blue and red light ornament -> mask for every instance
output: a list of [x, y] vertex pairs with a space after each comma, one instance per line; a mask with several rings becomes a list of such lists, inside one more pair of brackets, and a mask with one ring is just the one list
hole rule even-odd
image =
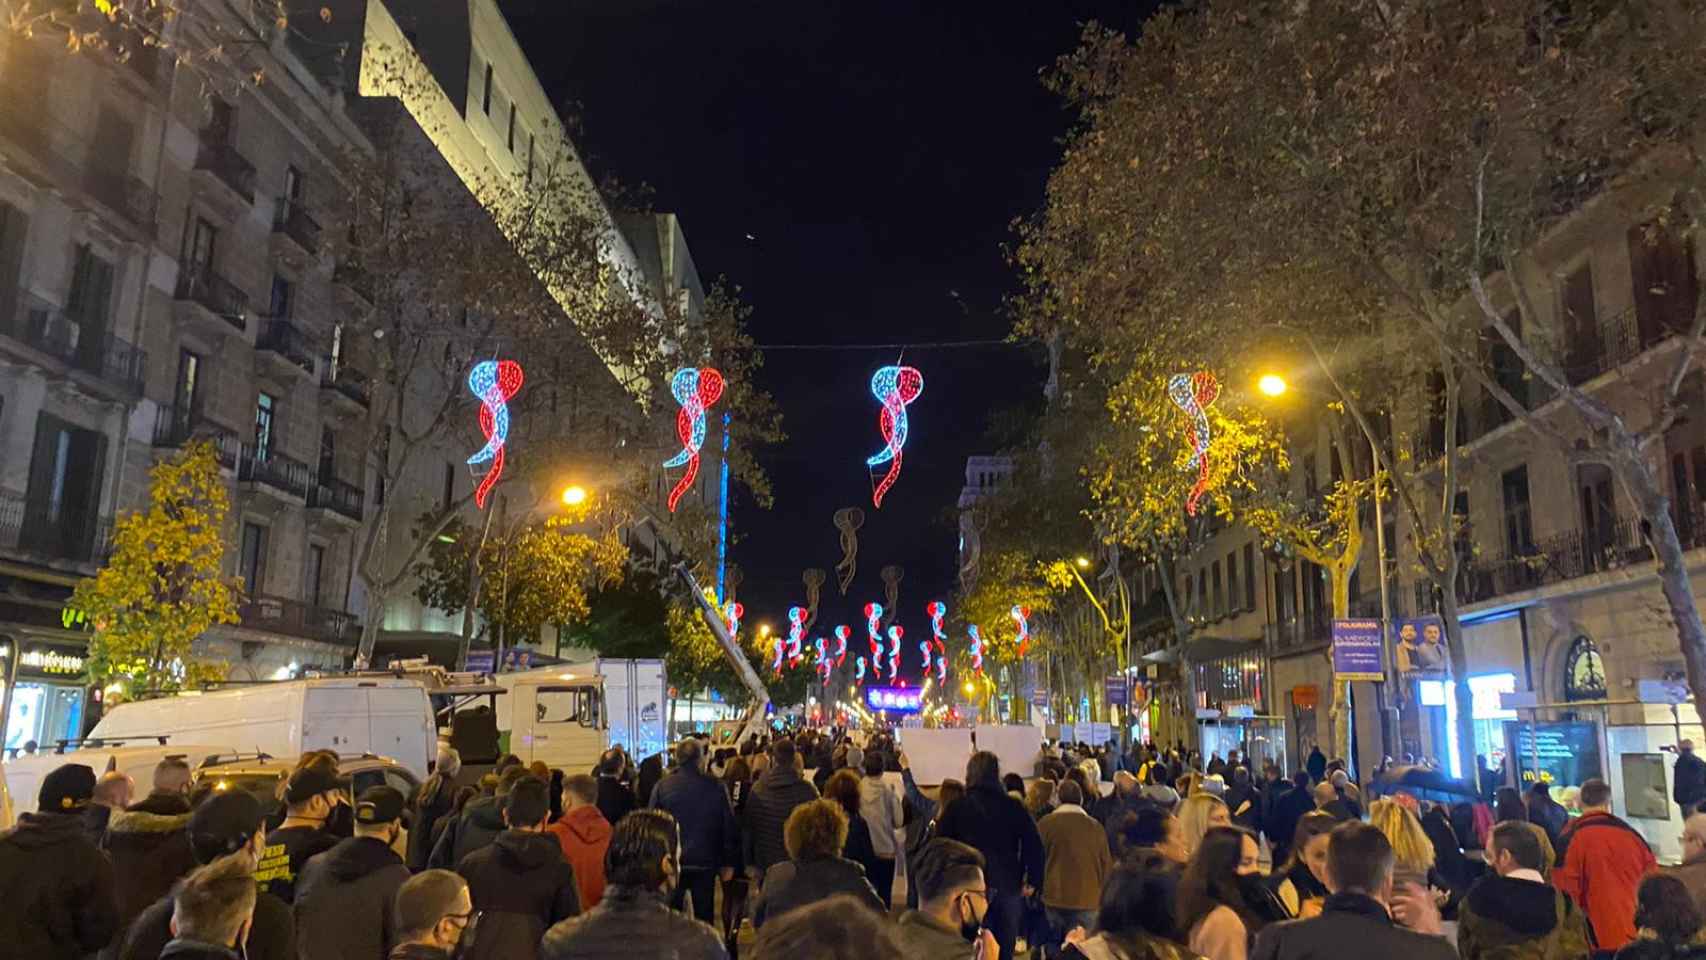
[[867, 467], [889, 464], [888, 470], [872, 491], [874, 506], [880, 509], [884, 497], [897, 481], [902, 466], [903, 452], [909, 432], [907, 406], [917, 400], [923, 389], [922, 373], [913, 367], [893, 365], [880, 368], [873, 376], [870, 385], [871, 391], [882, 406], [879, 416], [879, 429], [886, 445], [883, 450], [867, 459]]
[[789, 609], [788, 616], [790, 623], [787, 655], [790, 668], [798, 667], [803, 658], [801, 652], [807, 612], [804, 608], [796, 606]]
[[1213, 373], [1205, 370], [1190, 374], [1174, 374], [1168, 381], [1169, 397], [1187, 418], [1191, 429], [1190, 443], [1193, 454], [1187, 463], [1187, 469], [1196, 469], [1198, 476], [1187, 497], [1186, 510], [1188, 515], [1195, 516], [1199, 502], [1208, 489], [1210, 478], [1209, 447], [1211, 439], [1207, 410], [1217, 399], [1220, 389], [1218, 381]]
[[706, 412], [722, 395], [725, 385], [723, 377], [715, 368], [681, 368], [672, 376], [671, 391], [681, 408], [677, 415], [677, 435], [684, 448], [678, 454], [663, 463], [664, 468], [687, 467], [670, 492], [667, 503], [670, 511], [674, 513], [681, 498], [697, 478], [700, 466], [700, 452], [706, 435]]
[[888, 635], [890, 642], [889, 659], [889, 676], [891, 680], [898, 678], [898, 672], [900, 653], [900, 646], [905, 630], [898, 624], [893, 624], [888, 629]]
[[983, 644], [979, 627], [975, 624], [970, 624], [967, 629], [971, 641], [968, 652], [972, 660], [973, 671], [980, 675], [983, 673], [983, 659], [984, 655]]
[[845, 661], [850, 635], [850, 628], [845, 625], [839, 625], [833, 630], [837, 643], [836, 651], [834, 657], [835, 667], [839, 668]]
[[470, 371], [467, 382], [469, 389], [481, 402], [479, 424], [486, 444], [466, 461], [469, 466], [490, 462], [490, 466], [476, 487], [475, 500], [477, 507], [484, 508], [490, 493], [501, 477], [504, 467], [511, 417], [506, 403], [520, 390], [524, 380], [523, 371], [518, 363], [509, 360], [477, 362]]
[[1011, 608], [1010, 613], [1016, 624], [1018, 632], [1016, 640], [1017, 646], [1017, 656], [1023, 658], [1026, 652], [1031, 635], [1028, 624], [1028, 619], [1030, 612], [1028, 607], [1021, 605], [1016, 605]]
[[885, 612], [881, 604], [872, 602], [865, 605], [864, 612], [867, 619], [868, 643], [872, 666], [877, 675], [881, 674], [882, 637], [881, 630], [881, 622]]

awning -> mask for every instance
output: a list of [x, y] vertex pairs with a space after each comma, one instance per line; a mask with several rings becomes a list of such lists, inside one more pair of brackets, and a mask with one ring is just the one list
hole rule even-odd
[[1260, 639], [1247, 639], [1207, 636], [1192, 639], [1181, 647], [1172, 647], [1143, 655], [1140, 659], [1152, 663], [1177, 663], [1181, 658], [1190, 663], [1199, 663], [1246, 653], [1261, 645]]

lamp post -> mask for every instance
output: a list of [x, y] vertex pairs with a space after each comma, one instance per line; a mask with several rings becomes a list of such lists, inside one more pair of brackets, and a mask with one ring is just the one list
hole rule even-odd
[[[1130, 605], [1123, 578], [1118, 578], [1123, 611], [1123, 622], [1120, 629], [1115, 628], [1104, 606], [1089, 587], [1080, 571], [1091, 567], [1091, 560], [1080, 554], [1069, 563], [1062, 562], [1073, 576], [1100, 616], [1108, 634], [1120, 642], [1116, 649], [1116, 662], [1121, 673], [1122, 681], [1129, 685], [1129, 678], [1126, 674], [1130, 658]], [[1130, 717], [1130, 698], [1128, 694], [1124, 712]]]
[[[1387, 569], [1387, 545], [1385, 541], [1383, 508], [1379, 477], [1380, 454], [1378, 441], [1359, 419], [1358, 423], [1369, 446], [1374, 473], [1373, 499], [1374, 503], [1378, 576], [1380, 595], [1381, 650], [1382, 666], [1390, 702], [1386, 705], [1390, 727], [1386, 752], [1391, 753], [1394, 741], [1401, 741], [1400, 722], [1397, 712], [1397, 686], [1390, 647], [1391, 625], [1391, 608]], [[1277, 398], [1288, 392], [1289, 386], [1284, 378], [1277, 374], [1269, 373], [1260, 377], [1257, 383], [1257, 390], [1268, 397]]]

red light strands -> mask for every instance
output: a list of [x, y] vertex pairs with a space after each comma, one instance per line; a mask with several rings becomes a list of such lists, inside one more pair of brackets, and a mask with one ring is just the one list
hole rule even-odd
[[834, 664], [837, 669], [843, 664], [847, 655], [847, 648], [850, 635], [850, 628], [845, 625], [839, 625], [834, 629], [837, 645], [834, 657]]
[[983, 643], [979, 628], [976, 624], [968, 625], [968, 633], [971, 639], [971, 643], [968, 652], [971, 657], [974, 671], [981, 676], [983, 672]]
[[1210, 371], [1199, 371], [1193, 374], [1176, 374], [1169, 379], [1168, 386], [1169, 398], [1190, 419], [1192, 430], [1191, 442], [1192, 454], [1186, 468], [1198, 470], [1198, 478], [1187, 496], [1186, 505], [1187, 514], [1195, 516], [1201, 498], [1206, 492], [1209, 485], [1210, 469], [1209, 459], [1210, 429], [1206, 410], [1216, 401], [1220, 389], [1217, 378]]
[[1018, 636], [1016, 640], [1018, 646], [1017, 654], [1021, 659], [1025, 655], [1030, 637], [1030, 633], [1028, 625], [1028, 619], [1030, 612], [1029, 608], [1021, 605], [1016, 605], [1011, 608], [1010, 614], [1015, 621], [1018, 629]]
[[873, 670], [877, 676], [881, 675], [882, 639], [881, 630], [881, 621], [884, 614], [884, 610], [881, 604], [869, 603], [864, 608], [867, 624], [871, 662]]
[[889, 469], [873, 490], [873, 505], [880, 509], [884, 497], [898, 479], [902, 464], [903, 451], [909, 432], [909, 422], [906, 408], [921, 395], [923, 387], [922, 373], [915, 368], [902, 366], [886, 366], [879, 369], [871, 380], [871, 392], [883, 406], [879, 416], [879, 428], [885, 442], [885, 449], [867, 459], [868, 468], [888, 463]]
[[668, 509], [674, 513], [681, 498], [697, 478], [700, 464], [699, 452], [704, 442], [706, 430], [706, 412], [722, 395], [725, 384], [720, 372], [712, 368], [682, 368], [674, 374], [671, 385], [672, 393], [681, 407], [677, 415], [677, 435], [683, 446], [683, 450], [662, 464], [667, 468], [686, 466], [685, 471], [668, 496]]
[[900, 644], [904, 634], [904, 629], [896, 623], [888, 628], [888, 635], [891, 644], [889, 654], [889, 675], [891, 680], [898, 678], [898, 672], [900, 652]]
[[483, 509], [491, 491], [501, 477], [504, 466], [510, 419], [507, 403], [520, 389], [524, 380], [522, 367], [512, 360], [483, 361], [472, 366], [467, 382], [469, 388], [481, 401], [479, 424], [486, 441], [485, 445], [466, 461], [470, 466], [487, 462], [492, 464], [475, 488], [476, 507]]

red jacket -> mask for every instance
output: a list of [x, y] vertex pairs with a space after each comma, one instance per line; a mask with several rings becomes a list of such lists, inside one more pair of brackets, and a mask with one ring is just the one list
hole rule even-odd
[[1601, 951], [1618, 950], [1635, 937], [1636, 889], [1643, 876], [1656, 867], [1656, 859], [1644, 838], [1624, 821], [1606, 812], [1588, 812], [1567, 826], [1561, 835], [1562, 857], [1552, 875], [1553, 883], [1584, 908]]
[[580, 896], [581, 909], [583, 913], [600, 902], [606, 885], [604, 864], [606, 852], [612, 836], [612, 827], [595, 805], [578, 806], [564, 813], [556, 822], [547, 827], [548, 832], [557, 838], [566, 859], [573, 868]]

